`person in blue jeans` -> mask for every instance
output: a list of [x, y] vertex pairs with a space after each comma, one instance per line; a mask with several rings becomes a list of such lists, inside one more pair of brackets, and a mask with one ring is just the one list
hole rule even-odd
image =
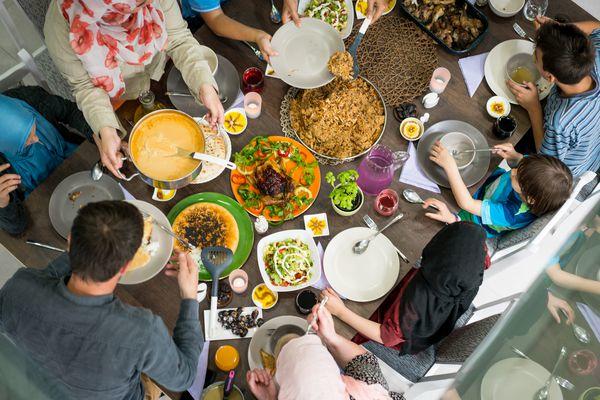
[[271, 46], [271, 35], [262, 30], [250, 27], [234, 20], [226, 15], [221, 8], [222, 0], [181, 0], [182, 15], [189, 22], [191, 31], [198, 25], [194, 23], [194, 18], [199, 15], [206, 24], [216, 35], [227, 38], [236, 40], [253, 42], [257, 44], [264, 58], [268, 63], [270, 56], [277, 54]]
[[538, 152], [558, 158], [570, 168], [574, 176], [578, 176], [587, 171], [598, 171], [600, 167], [600, 134], [598, 128], [600, 121], [600, 22], [559, 23], [546, 17], [537, 17], [536, 28], [534, 61], [542, 77], [554, 84], [547, 99], [543, 112], [535, 82], [526, 82], [524, 87], [508, 80], [507, 84], [519, 104], [528, 111], [531, 122], [535, 147]]
[[504, 158], [513, 168], [508, 171], [498, 168], [493, 172], [476, 193], [472, 196], [463, 181], [455, 161], [449, 151], [438, 141], [431, 147], [430, 160], [441, 167], [446, 173], [452, 191], [461, 211], [457, 214], [452, 213], [444, 202], [436, 199], [426, 199], [423, 208], [435, 205], [440, 210], [436, 213], [428, 212], [425, 216], [448, 224], [460, 221], [470, 221], [483, 227], [488, 237], [495, 237], [504, 232], [522, 228], [528, 225], [538, 217], [560, 208], [568, 198], [571, 192], [573, 178], [569, 168], [557, 158], [538, 154], [525, 157], [514, 150], [513, 145], [508, 143], [494, 146], [494, 152]]

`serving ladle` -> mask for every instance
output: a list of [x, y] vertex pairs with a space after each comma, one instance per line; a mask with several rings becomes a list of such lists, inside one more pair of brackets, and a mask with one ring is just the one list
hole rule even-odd
[[[402, 193], [406, 201], [413, 204], [424, 204], [424, 201], [417, 192], [411, 189], [404, 189]], [[429, 205], [428, 208], [431, 208], [435, 210], [439, 211], [438, 207], [434, 205]]]
[[403, 218], [403, 213], [399, 213], [397, 216], [380, 229], [367, 238], [359, 241], [355, 243], [352, 249], [355, 254], [361, 254], [365, 252], [368, 247], [369, 243], [379, 234], [396, 222]]

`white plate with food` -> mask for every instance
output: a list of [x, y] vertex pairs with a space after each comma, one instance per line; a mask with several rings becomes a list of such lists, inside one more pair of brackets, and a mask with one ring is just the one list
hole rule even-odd
[[[506, 71], [506, 65], [510, 58], [516, 54], [525, 53], [533, 55], [534, 51], [534, 44], [530, 41], [518, 39], [503, 41], [497, 45], [491, 50], [486, 59], [484, 67], [485, 78], [491, 90], [498, 96], [506, 97], [511, 104], [518, 104], [514, 96], [507, 86], [506, 82], [507, 78]], [[538, 88], [539, 97], [541, 101], [548, 96], [553, 85], [542, 77], [536, 84]]]
[[270, 290], [277, 292], [288, 292], [302, 289], [317, 283], [321, 276], [321, 262], [316, 244], [311, 233], [305, 230], [287, 230], [272, 234], [261, 239], [257, 246], [257, 255], [260, 273], [265, 283]]
[[[359, 20], [364, 19], [366, 18], [366, 14], [368, 9], [368, 2], [365, 0], [357, 0], [355, 6], [356, 18]], [[386, 9], [382, 15], [386, 15], [390, 13], [394, 8], [396, 4], [397, 0], [389, 0], [388, 5]]]
[[375, 300], [382, 297], [395, 286], [400, 270], [400, 262], [394, 246], [386, 236], [380, 234], [371, 241], [366, 251], [359, 255], [354, 253], [352, 248], [355, 243], [372, 235], [372, 230], [365, 227], [353, 227], [345, 230], [336, 235], [330, 242], [325, 251], [323, 262], [324, 272], [332, 288], [337, 292], [350, 300], [358, 302], [366, 302]]
[[278, 52], [278, 56], [271, 56], [270, 61], [278, 77], [291, 86], [304, 89], [310, 89], [320, 87], [332, 81], [334, 77], [328, 70], [327, 65], [330, 57], [336, 52], [345, 50], [344, 43], [337, 30], [328, 24], [320, 20], [312, 18], [302, 18], [300, 28], [290, 21], [278, 29], [273, 36], [271, 43], [273, 49]]
[[210, 338], [210, 310], [204, 310], [204, 326], [205, 340], [229, 340], [247, 338], [251, 338], [263, 323], [263, 317], [262, 310], [257, 307], [240, 307], [236, 308], [226, 308], [217, 310], [217, 325], [214, 331], [214, 335]]
[[[194, 118], [199, 125], [204, 135], [205, 141], [205, 153], [213, 156], [227, 160], [231, 159], [232, 148], [231, 141], [226, 132], [212, 128], [209, 125], [203, 118]], [[202, 169], [199, 175], [191, 182], [194, 184], [206, 183], [216, 178], [225, 170], [225, 166], [215, 164], [207, 161], [203, 161]]]
[[138, 284], [149, 280], [161, 271], [168, 262], [171, 256], [173, 249], [173, 238], [156, 225], [161, 225], [167, 229], [170, 229], [170, 224], [166, 216], [160, 210], [150, 203], [138, 200], [126, 200], [130, 203], [136, 206], [142, 213], [147, 215], [144, 219], [144, 231], [141, 245], [126, 272], [119, 280], [119, 284]]
[[[271, 336], [276, 329], [284, 325], [296, 325], [304, 331], [308, 329], [308, 324], [305, 319], [295, 316], [279, 316], [266, 321], [254, 334], [250, 342], [248, 349], [248, 361], [249, 369], [262, 368], [271, 369], [266, 366], [267, 360], [274, 364], [275, 360], [273, 356], [270, 341], [271, 343]], [[264, 358], [266, 362], [262, 362]], [[261, 349], [263, 353], [261, 356]]]
[[327, 23], [336, 29], [343, 40], [350, 36], [354, 22], [354, 16], [352, 0], [300, 0], [298, 4], [298, 14], [304, 16], [319, 19]]
[[[483, 378], [481, 385], [481, 400], [522, 399], [532, 399], [534, 395], [545, 383], [550, 374], [544, 367], [533, 361], [527, 359], [514, 357], [501, 360], [488, 369]], [[553, 381], [549, 389], [548, 400], [562, 400], [563, 398], [561, 390], [557, 383]]]

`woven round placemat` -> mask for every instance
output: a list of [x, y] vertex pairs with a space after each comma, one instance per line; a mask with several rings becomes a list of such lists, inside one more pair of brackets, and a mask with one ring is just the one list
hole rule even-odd
[[[369, 27], [360, 44], [357, 53], [360, 74], [375, 84], [384, 98], [387, 106], [396, 107], [403, 103], [408, 102], [423, 94], [427, 90], [433, 70], [437, 66], [438, 60], [434, 42], [412, 22], [400, 17], [397, 12], [391, 12]], [[345, 40], [346, 48], [350, 46], [354, 40], [362, 21], [357, 21], [350, 36]]]

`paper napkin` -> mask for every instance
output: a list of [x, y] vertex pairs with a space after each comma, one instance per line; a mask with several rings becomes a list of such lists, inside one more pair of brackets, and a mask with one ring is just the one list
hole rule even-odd
[[205, 341], [198, 361], [196, 378], [194, 380], [191, 387], [187, 390], [195, 400], [201, 400], [202, 392], [204, 387], [208, 365], [208, 360], [210, 343], [209, 341]]
[[418, 164], [416, 148], [412, 142], [410, 142], [408, 148], [409, 158], [403, 166], [400, 176], [400, 182], [414, 186], [436, 193], [441, 193], [439, 186], [425, 175]]
[[125, 200], [135, 200], [135, 198], [130, 192], [125, 189], [121, 183], [119, 183], [119, 185], [123, 192]]
[[484, 69], [485, 61], [489, 52], [488, 52], [477, 55], [463, 58], [458, 61], [470, 97], [474, 97], [473, 96], [484, 77]]
[[593, 310], [585, 304], [577, 302], [577, 305], [584, 318], [592, 330], [595, 335], [597, 340], [600, 341], [600, 316]]
[[[321, 243], [317, 242], [317, 247], [321, 261], [321, 267], [322, 269], [320, 278], [312, 287], [319, 290], [323, 290], [326, 288], [331, 287], [325, 275], [323, 268], [323, 262], [324, 250]], [[342, 299], [346, 299], [345, 297], [338, 293], [338, 296]]]

